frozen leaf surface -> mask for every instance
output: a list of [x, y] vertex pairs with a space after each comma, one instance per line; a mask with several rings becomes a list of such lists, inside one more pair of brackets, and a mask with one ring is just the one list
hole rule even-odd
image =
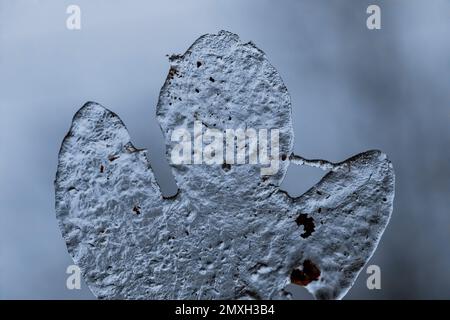
[[[98, 298], [119, 299], [272, 299], [289, 297], [284, 289], [290, 282], [304, 286], [318, 299], [342, 298], [352, 285], [360, 271], [374, 251], [390, 217], [394, 194], [394, 175], [392, 166], [385, 154], [378, 151], [368, 151], [336, 164], [320, 160], [307, 160], [292, 154], [293, 135], [289, 94], [276, 70], [271, 66], [263, 52], [250, 43], [242, 43], [236, 35], [223, 31], [218, 34], [201, 36], [182, 56], [172, 56], [169, 74], [161, 91], [157, 108], [157, 117], [165, 136], [168, 156], [172, 150], [171, 132], [178, 127], [192, 127], [194, 121], [200, 121], [205, 128], [280, 128], [280, 169], [276, 175], [262, 177], [259, 164], [171, 165], [180, 191], [172, 198], [164, 198], [156, 182], [145, 151], [135, 148], [124, 125], [117, 115], [96, 103], [87, 103], [75, 115], [69, 132], [62, 143], [55, 184], [57, 217], [70, 254], [81, 269], [86, 283]], [[321, 181], [300, 197], [292, 198], [278, 188], [290, 163], [319, 166], [330, 171]]]

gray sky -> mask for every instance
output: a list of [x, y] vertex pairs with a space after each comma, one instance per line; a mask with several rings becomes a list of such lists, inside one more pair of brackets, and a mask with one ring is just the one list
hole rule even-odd
[[[450, 298], [450, 167], [450, 41], [450, 2], [443, 0], [366, 1], [362, 0], [328, 1], [323, 0], [289, 1], [247, 0], [185, 1], [46, 1], [0, 1], [0, 298], [93, 298], [87, 288], [69, 291], [65, 288], [66, 268], [72, 262], [67, 252], [55, 219], [53, 182], [60, 144], [77, 109], [88, 100], [99, 102], [118, 114], [127, 125], [135, 146], [148, 148], [156, 176], [165, 194], [172, 194], [176, 188], [164, 155], [163, 138], [155, 119], [155, 107], [160, 89], [168, 71], [167, 54], [183, 53], [198, 36], [224, 29], [239, 34], [242, 39], [255, 42], [268, 56], [283, 78], [292, 98], [295, 133], [295, 152], [306, 157], [340, 161], [356, 153], [374, 148], [381, 149], [389, 155], [396, 169], [396, 194], [393, 217], [370, 264], [381, 266], [382, 290], [369, 291], [365, 286], [366, 276], [364, 269], [347, 298]], [[309, 168], [291, 166], [283, 185], [292, 195], [299, 195], [321, 178], [322, 173]], [[66, 6], [77, 3], [82, 9], [82, 29], [77, 31], [66, 30]], [[372, 3], [380, 5], [382, 12], [382, 30], [370, 31], [366, 28], [366, 7]], [[298, 298], [310, 298], [300, 287], [295, 293]]]

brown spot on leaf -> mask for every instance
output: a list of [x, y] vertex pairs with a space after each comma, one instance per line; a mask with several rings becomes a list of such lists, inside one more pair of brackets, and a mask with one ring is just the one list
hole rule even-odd
[[178, 76], [178, 71], [173, 67], [171, 67], [169, 71], [168, 77], [171, 81], [177, 74]]
[[310, 282], [315, 281], [319, 279], [321, 273], [319, 269], [313, 262], [309, 260], [304, 260], [302, 270], [298, 269], [294, 269], [291, 274], [291, 282], [298, 285], [305, 286], [309, 284]]

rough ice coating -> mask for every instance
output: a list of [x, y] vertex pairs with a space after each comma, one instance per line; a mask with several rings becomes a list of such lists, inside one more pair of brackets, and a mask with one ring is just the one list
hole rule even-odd
[[202, 36], [181, 56], [172, 56], [169, 74], [161, 91], [157, 108], [157, 116], [165, 137], [169, 161], [173, 144], [170, 140], [172, 130], [180, 126], [190, 127], [197, 119], [207, 128], [279, 128], [282, 163], [276, 176], [261, 176], [259, 165], [171, 165], [180, 191], [173, 198], [163, 198], [147, 158], [147, 152], [133, 147], [127, 130], [119, 117], [100, 105], [92, 102], [85, 104], [75, 115], [69, 132], [62, 143], [55, 184], [57, 217], [68, 249], [89, 287], [98, 298], [119, 299], [264, 299], [290, 298], [284, 289], [290, 282], [302, 285], [318, 299], [336, 299], [344, 296], [375, 249], [391, 215], [394, 193], [394, 175], [392, 166], [385, 154], [378, 151], [365, 152], [338, 164], [317, 161], [330, 171], [320, 182], [300, 197], [292, 198], [278, 188], [290, 163], [314, 164], [292, 154], [293, 135], [289, 94], [276, 70], [271, 66], [263, 52], [250, 43], [242, 43], [236, 35], [226, 32]]

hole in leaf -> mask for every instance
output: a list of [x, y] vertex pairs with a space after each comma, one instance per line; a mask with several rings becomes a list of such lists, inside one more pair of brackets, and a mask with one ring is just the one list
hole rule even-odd
[[297, 225], [302, 226], [303, 226], [304, 231], [301, 235], [302, 238], [306, 238], [310, 236], [315, 230], [315, 226], [313, 218], [308, 216], [307, 214], [300, 214], [296, 220]]

